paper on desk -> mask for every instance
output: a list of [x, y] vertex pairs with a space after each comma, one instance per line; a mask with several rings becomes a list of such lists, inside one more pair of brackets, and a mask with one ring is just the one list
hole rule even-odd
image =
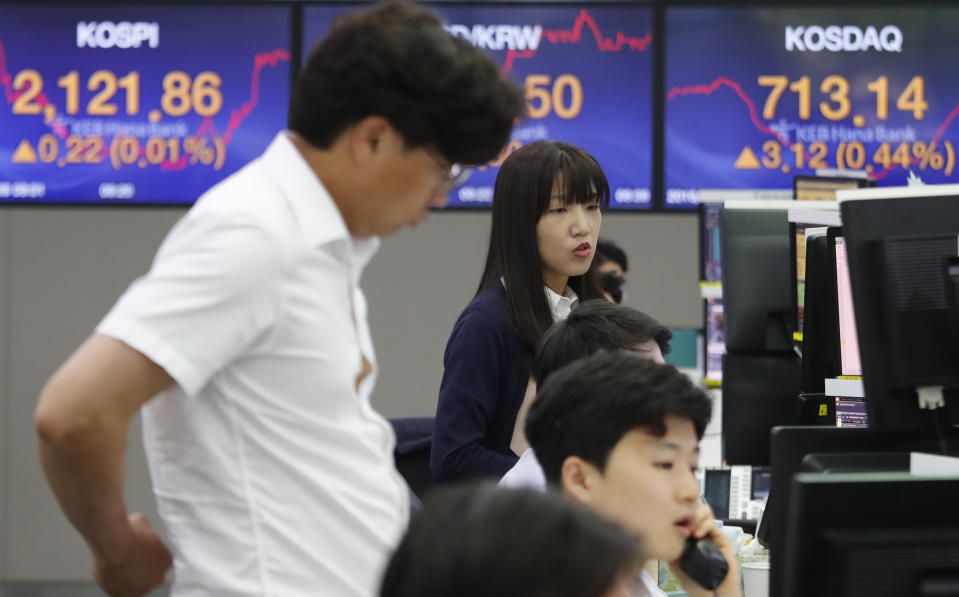
[[914, 475], [939, 477], [946, 476], [959, 476], [959, 458], [935, 454], [921, 453], [914, 452], [910, 454], [910, 473]]

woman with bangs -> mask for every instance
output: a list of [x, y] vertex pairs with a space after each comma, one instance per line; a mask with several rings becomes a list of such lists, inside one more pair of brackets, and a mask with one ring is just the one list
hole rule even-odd
[[609, 201], [608, 181], [596, 160], [583, 149], [558, 141], [538, 141], [517, 150], [504, 160], [495, 182], [490, 241], [485, 268], [476, 295], [456, 321], [444, 353], [444, 372], [439, 392], [431, 451], [431, 470], [437, 482], [472, 477], [500, 477], [513, 466], [525, 447], [521, 434], [513, 435], [525, 396], [536, 393], [529, 376], [529, 360], [538, 341], [554, 322], [564, 318], [578, 302], [603, 297], [599, 277], [592, 266], [603, 212]]

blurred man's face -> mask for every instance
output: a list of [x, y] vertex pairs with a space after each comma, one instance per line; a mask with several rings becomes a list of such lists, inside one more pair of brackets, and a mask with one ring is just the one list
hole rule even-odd
[[378, 185], [368, 215], [372, 233], [377, 236], [388, 236], [407, 226], [415, 226], [427, 219], [429, 207], [445, 207], [450, 189], [450, 163], [435, 150], [426, 148], [407, 148], [403, 146], [402, 139], [398, 139], [398, 146], [387, 148], [388, 154], [382, 158], [384, 162], [378, 174], [383, 184]]

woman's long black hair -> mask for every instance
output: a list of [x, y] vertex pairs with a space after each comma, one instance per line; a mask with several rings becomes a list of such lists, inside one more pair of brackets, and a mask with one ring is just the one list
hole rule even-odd
[[[553, 323], [553, 316], [545, 293], [542, 272], [543, 265], [537, 246], [536, 224], [549, 206], [554, 183], [561, 184], [560, 194], [566, 204], [587, 204], [597, 201], [604, 210], [608, 205], [610, 192], [607, 180], [597, 161], [583, 149], [560, 141], [538, 141], [522, 147], [506, 158], [501, 167], [495, 182], [490, 241], [486, 263], [477, 294], [503, 279], [511, 313], [518, 335], [531, 349]], [[592, 263], [585, 275], [570, 277], [568, 283], [581, 300], [603, 298], [600, 282]]]

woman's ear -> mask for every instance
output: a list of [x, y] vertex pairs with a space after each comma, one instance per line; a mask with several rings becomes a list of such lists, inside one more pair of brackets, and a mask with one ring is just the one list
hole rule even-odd
[[602, 484], [602, 476], [599, 470], [590, 463], [577, 456], [568, 456], [564, 461], [561, 467], [560, 481], [563, 491], [577, 501], [583, 504], [590, 504], [595, 498], [595, 494]]

